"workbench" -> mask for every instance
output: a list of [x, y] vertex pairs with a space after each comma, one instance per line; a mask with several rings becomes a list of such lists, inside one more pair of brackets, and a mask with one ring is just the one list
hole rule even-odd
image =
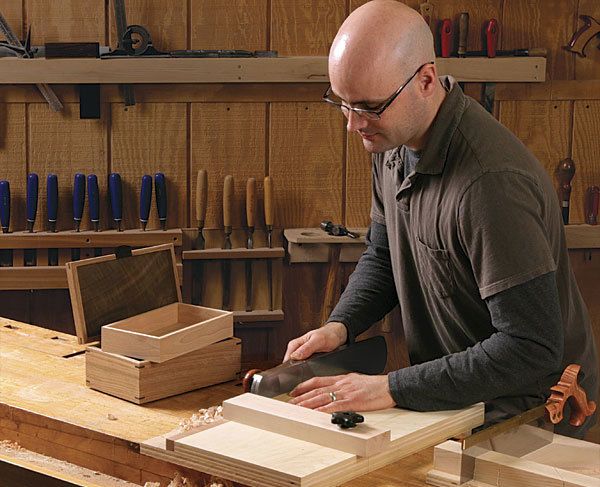
[[[213, 386], [143, 405], [136, 405], [87, 388], [85, 384], [84, 345], [78, 345], [76, 337], [6, 319], [0, 318], [0, 438], [16, 442], [24, 448], [142, 485], [148, 481], [161, 482], [166, 486], [176, 471], [201, 485], [207, 484], [210, 479], [207, 475], [140, 454], [140, 443], [150, 438], [165, 434], [177, 428], [181, 420], [189, 418], [200, 409], [220, 404], [223, 400], [242, 393], [241, 383], [234, 382]], [[425, 486], [426, 472], [432, 468], [433, 449], [430, 448], [345, 484], [354, 487]]]

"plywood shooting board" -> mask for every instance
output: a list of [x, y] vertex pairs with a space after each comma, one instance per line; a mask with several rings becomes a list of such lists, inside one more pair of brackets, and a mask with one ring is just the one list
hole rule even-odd
[[[326, 424], [319, 426], [320, 419], [314, 415], [307, 416], [304, 408], [287, 404], [285, 413], [292, 412], [287, 423], [280, 403], [276, 399], [259, 398], [253, 411], [239, 415], [240, 408], [251, 408], [253, 401], [244, 395], [231, 399], [236, 406], [236, 420], [225, 421], [186, 436], [178, 434], [171, 438], [172, 451], [166, 449], [166, 437], [155, 437], [141, 444], [141, 453], [251, 486], [287, 487], [292, 486], [335, 486], [382, 467], [420, 450], [440, 443], [446, 439], [471, 430], [484, 422], [484, 404], [478, 404], [457, 411], [415, 412], [396, 408], [364, 414], [365, 422], [349, 432], [346, 439], [341, 429], [337, 447], [320, 445], [313, 441], [328, 442], [327, 436], [339, 433]], [[340, 450], [361, 438], [365, 441], [377, 440], [379, 452], [368, 451], [370, 456], [361, 456]], [[224, 417], [229, 415], [226, 401], [224, 401]], [[304, 432], [298, 417], [307, 423]], [[251, 422], [257, 426], [251, 426], [241, 421]], [[298, 435], [314, 440], [299, 439]]]

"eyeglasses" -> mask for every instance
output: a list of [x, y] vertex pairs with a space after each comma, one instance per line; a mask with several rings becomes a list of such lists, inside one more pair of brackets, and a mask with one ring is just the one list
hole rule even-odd
[[368, 108], [352, 107], [345, 104], [341, 98], [337, 97], [332, 91], [331, 84], [327, 89], [322, 98], [324, 101], [336, 106], [341, 109], [345, 116], [348, 117], [351, 110], [358, 115], [373, 120], [380, 120], [383, 112], [388, 108], [404, 89], [423, 67], [429, 64], [434, 64], [434, 62], [429, 62], [420, 66], [407, 81], [402, 84], [390, 97], [376, 107]]

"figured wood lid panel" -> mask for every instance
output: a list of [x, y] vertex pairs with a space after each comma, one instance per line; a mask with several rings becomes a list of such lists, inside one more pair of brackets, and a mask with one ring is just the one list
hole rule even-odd
[[173, 251], [170, 245], [159, 250], [117, 259], [103, 260], [81, 265], [71, 266], [75, 281], [75, 285], [79, 287], [79, 309], [85, 330], [78, 329], [78, 335], [84, 330], [87, 339], [99, 336], [102, 326], [180, 301], [173, 263]]

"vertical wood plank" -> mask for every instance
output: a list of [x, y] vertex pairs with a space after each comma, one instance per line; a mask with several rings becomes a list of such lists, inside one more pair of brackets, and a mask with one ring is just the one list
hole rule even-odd
[[11, 193], [11, 209], [10, 230], [14, 232], [24, 230], [26, 226], [26, 196], [25, 192], [26, 184], [26, 141], [25, 104], [14, 104], [0, 103], [0, 179], [9, 180]]
[[345, 17], [345, 0], [309, 0], [294, 2], [287, 0], [272, 0], [271, 37], [271, 49], [278, 50], [280, 55], [289, 56], [302, 56], [327, 55], [332, 41], [338, 29]]
[[[167, 199], [168, 205], [167, 228], [186, 227], [188, 222], [187, 173], [187, 108], [185, 103], [139, 103], [132, 109], [126, 111], [121, 104], [111, 104], [112, 125], [111, 130], [111, 154], [110, 171], [120, 173], [123, 183], [123, 228], [140, 228], [139, 215], [139, 196], [142, 175], [148, 174], [154, 177], [156, 172], [164, 172], [167, 183]], [[153, 181], [152, 205], [147, 229], [160, 228], [156, 207], [156, 193]]]
[[[149, 31], [154, 47], [159, 51], [166, 51], [187, 48], [187, 0], [129, 0], [125, 2], [127, 23], [141, 25]], [[112, 0], [109, 2], [109, 27], [110, 45], [114, 47], [118, 42], [116, 34], [116, 25]]]
[[[575, 60], [575, 79], [579, 80], [596, 79], [600, 79], [600, 50], [595, 47], [599, 45], [598, 36], [587, 45], [585, 52], [586, 56], [585, 59], [575, 54], [571, 54]], [[577, 19], [572, 31], [575, 32], [584, 23], [578, 19], [578, 15], [588, 15], [600, 21], [600, 2], [597, 0], [579, 0], [578, 4]], [[565, 44], [571, 39], [567, 36]]]
[[205, 0], [192, 2], [191, 15], [191, 45], [193, 49], [231, 49], [262, 50], [267, 49], [267, 0]]
[[370, 223], [371, 187], [371, 156], [364, 148], [361, 137], [357, 133], [348, 134], [347, 142], [346, 197], [345, 205], [346, 211], [346, 225], [350, 227], [367, 227]]
[[32, 27], [32, 44], [39, 45], [45, 42], [96, 42], [105, 43], [105, 7], [104, 2], [96, 0], [25, 0], [26, 23]]
[[556, 168], [560, 160], [569, 156], [569, 141], [572, 127], [571, 118], [572, 102], [564, 101], [560, 102], [546, 101], [502, 101], [499, 107], [499, 120], [508, 128], [527, 146], [543, 165], [558, 189], [558, 182], [556, 178]]
[[[73, 229], [72, 191], [74, 174], [80, 172], [88, 175], [94, 172], [98, 177], [101, 194], [101, 223], [106, 221], [105, 193], [107, 160], [106, 119], [107, 106], [103, 106], [103, 118], [99, 120], [79, 120], [79, 104], [66, 103], [63, 112], [57, 113], [51, 112], [46, 104], [28, 104], [28, 129], [30, 145], [29, 159], [29, 171], [38, 173], [39, 183], [38, 217], [36, 223], [36, 231], [47, 231], [46, 178], [50, 172], [58, 175], [59, 198], [57, 230]], [[86, 203], [81, 228], [86, 229], [90, 228], [89, 217], [89, 203], [86, 190]]]
[[322, 220], [327, 219], [337, 222], [341, 221], [341, 210], [343, 138], [343, 114], [319, 103], [273, 103], [271, 107], [270, 162], [270, 174], [274, 182], [275, 218], [278, 227], [318, 227]]
[[573, 159], [576, 165], [576, 173], [572, 182], [571, 207], [571, 223], [585, 223], [584, 205], [585, 191], [590, 185], [600, 185], [600, 100], [574, 101], [573, 142]]
[[532, 0], [528, 1], [516, 0], [505, 0], [502, 19], [500, 26], [502, 33], [502, 49], [509, 49], [543, 47], [548, 48], [547, 79], [573, 79], [574, 73], [574, 55], [562, 49], [572, 34], [577, 0]]
[[[23, 21], [22, 14], [23, 0], [3, 0], [1, 10], [2, 14], [16, 35], [21, 39], [23, 30]], [[5, 36], [0, 32], [0, 41], [5, 40]]]

